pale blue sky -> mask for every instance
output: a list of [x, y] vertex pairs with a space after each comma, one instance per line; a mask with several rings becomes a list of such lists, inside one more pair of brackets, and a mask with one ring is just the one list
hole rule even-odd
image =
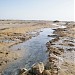
[[20, 19], [24, 20], [22, 19], [27, 20], [57, 20], [55, 19], [62, 20], [74, 20], [74, 0], [0, 0], [0, 19]]

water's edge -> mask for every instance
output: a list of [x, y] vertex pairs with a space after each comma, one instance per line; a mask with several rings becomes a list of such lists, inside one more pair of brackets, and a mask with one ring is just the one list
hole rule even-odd
[[24, 67], [28, 69], [29, 68], [35, 63], [38, 62], [43, 62], [47, 61], [48, 55], [46, 52], [47, 48], [46, 50], [46, 45], [45, 45], [49, 40], [54, 39], [52, 37], [48, 37], [48, 34], [53, 35], [53, 31], [55, 31], [51, 29], [53, 28], [45, 28], [40, 30], [43, 32], [40, 32], [40, 34], [38, 36], [34, 37], [33, 38], [28, 40], [25, 42], [15, 45], [10, 48], [13, 50], [17, 50], [18, 48], [21, 49], [22, 53], [23, 51], [23, 58], [20, 59], [12, 63], [4, 70], [4, 74], [2, 75], [8, 75], [12, 73], [15, 69], [22, 68]]

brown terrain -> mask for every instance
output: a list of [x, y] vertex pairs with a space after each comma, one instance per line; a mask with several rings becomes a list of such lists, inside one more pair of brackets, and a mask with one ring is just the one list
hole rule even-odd
[[[32, 35], [29, 34], [29, 32], [36, 31], [42, 28], [54, 28], [54, 32], [52, 33], [55, 35], [50, 35], [49, 33], [48, 37], [53, 37], [55, 38], [50, 41], [46, 43], [47, 51], [49, 55], [48, 60], [46, 64], [44, 64], [41, 62], [32, 66], [33, 67], [29, 70], [23, 69], [18, 70], [20, 71], [20, 74], [18, 75], [75, 75], [75, 59], [74, 61], [75, 57], [75, 23], [73, 22], [66, 22], [65, 26], [67, 27], [63, 28], [58, 28], [61, 24], [61, 22], [58, 22], [54, 21], [56, 22], [42, 21], [16, 21], [12, 20], [14, 21], [9, 20], [7, 21], [1, 20], [0, 23], [0, 72], [2, 72], [3, 68], [4, 70], [6, 66], [13, 61], [14, 61], [20, 58], [21, 57], [22, 57], [21, 51], [17, 50], [19, 51], [13, 51], [9, 49], [12, 46], [16, 44], [21, 43], [27, 40], [32, 38]], [[53, 24], [57, 24], [58, 25], [53, 25]], [[12, 75], [14, 75], [13, 73]]]
[[33, 36], [29, 34], [29, 32], [36, 31], [42, 28], [54, 27], [49, 23], [51, 22], [43, 21], [22, 21], [18, 20], [20, 21], [16, 20], [0, 20], [0, 73], [6, 66], [6, 65], [14, 60], [16, 60], [22, 56], [21, 51], [13, 51], [9, 49], [10, 47], [16, 44], [21, 43], [31, 38]]

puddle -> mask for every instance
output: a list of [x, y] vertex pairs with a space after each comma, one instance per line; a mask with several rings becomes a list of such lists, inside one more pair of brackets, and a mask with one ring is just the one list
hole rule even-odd
[[5, 70], [3, 75], [8, 75], [13, 72], [13, 70], [17, 69], [18, 68], [23, 68], [24, 67], [28, 69], [29, 68], [35, 63], [38, 62], [45, 62], [47, 60], [48, 56], [48, 54], [46, 52], [47, 49], [45, 44], [50, 40], [54, 38], [50, 37], [48, 37], [48, 34], [52, 35], [54, 30], [53, 30], [50, 28], [45, 28], [40, 30], [43, 32], [40, 32], [38, 36], [34, 37], [31, 38], [33, 39], [30, 39], [25, 42], [15, 45], [10, 48], [12, 50], [16, 50], [20, 49], [22, 53], [23, 57], [20, 59], [14, 62], [8, 66], [9, 67], [5, 69], [7, 70]]

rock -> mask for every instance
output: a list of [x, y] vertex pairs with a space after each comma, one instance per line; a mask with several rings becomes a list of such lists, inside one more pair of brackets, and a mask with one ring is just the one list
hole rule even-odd
[[53, 51], [53, 52], [57, 57], [57, 55], [61, 55], [61, 52], [60, 51], [56, 52], [58, 51]]
[[51, 72], [49, 70], [45, 70], [43, 73], [43, 75], [51, 75]]
[[24, 68], [22, 69], [18, 69], [13, 71], [12, 74], [13, 75], [24, 75], [22, 74], [28, 70]]
[[48, 35], [48, 37], [57, 37], [57, 35]]
[[48, 61], [45, 65], [45, 70], [47, 70], [51, 69], [51, 64], [53, 63]]
[[21, 74], [24, 73], [26, 73], [28, 70], [26, 68], [22, 68], [21, 70]]
[[62, 52], [64, 52], [64, 49], [62, 48], [57, 48]]
[[46, 47], [50, 47], [51, 43], [49, 42], [47, 42], [46, 45]]
[[75, 46], [73, 44], [69, 43], [68, 45], [71, 46]]
[[49, 61], [52, 62], [58, 61], [57, 60], [57, 58], [53, 57], [49, 57]]
[[61, 22], [58, 20], [54, 20], [56, 21], [52, 21], [55, 23]]
[[32, 74], [27, 71], [27, 72], [22, 73], [21, 75], [34, 75]]
[[51, 37], [51, 35], [48, 35], [48, 37]]
[[25, 41], [26, 39], [27, 38], [23, 37], [19, 39], [22, 41]]
[[61, 55], [63, 53], [59, 50], [57, 49], [59, 48], [54, 47], [50, 47], [50, 52], [56, 55]]
[[35, 75], [39, 75], [43, 73], [44, 69], [44, 65], [41, 61], [40, 63], [34, 64], [29, 72], [33, 75], [34, 74]]
[[59, 40], [59, 37], [57, 37], [53, 39], [52, 38], [51, 42], [55, 42]]

